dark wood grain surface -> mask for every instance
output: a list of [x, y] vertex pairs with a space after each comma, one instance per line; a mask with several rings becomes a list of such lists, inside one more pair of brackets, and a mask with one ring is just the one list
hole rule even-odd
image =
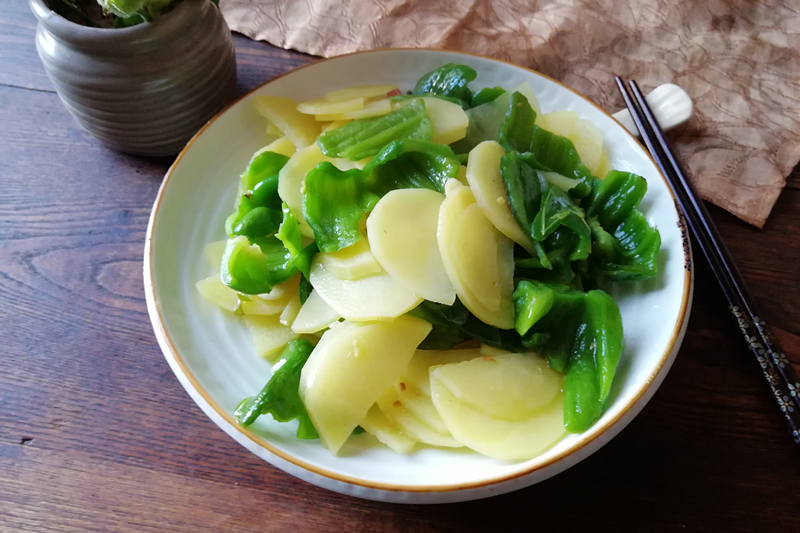
[[[339, 531], [377, 531], [381, 532], [534, 530], [575, 531], [800, 531], [800, 450], [791, 442], [755, 363], [743, 346], [708, 269], [698, 254], [695, 302], [686, 339], [671, 372], [649, 405], [620, 435], [593, 456], [555, 478], [512, 494], [470, 503], [435, 506], [405, 506], [362, 501], [323, 490], [290, 477], [243, 449], [206, 418], [180, 386], [158, 349], [145, 307], [142, 277], [142, 256], [148, 214], [170, 159], [146, 159], [111, 152], [78, 128], [61, 104], [38, 59], [33, 42], [35, 22], [25, 2], [5, 2], [0, 14], [0, 531], [72, 532]], [[800, 360], [800, 172], [796, 169], [762, 232], [713, 207], [711, 212], [765, 315], [793, 362]], [[236, 36], [240, 91], [245, 91], [312, 58]]]

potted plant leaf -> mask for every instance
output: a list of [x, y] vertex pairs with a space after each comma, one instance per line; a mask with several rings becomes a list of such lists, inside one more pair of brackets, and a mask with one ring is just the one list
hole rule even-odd
[[213, 0], [30, 0], [31, 7], [39, 22], [36, 33], [37, 49], [46, 71], [65, 106], [81, 127], [109, 146], [124, 152], [142, 155], [172, 155], [180, 151], [190, 137], [234, 97], [236, 90], [236, 70], [235, 53], [230, 32]]

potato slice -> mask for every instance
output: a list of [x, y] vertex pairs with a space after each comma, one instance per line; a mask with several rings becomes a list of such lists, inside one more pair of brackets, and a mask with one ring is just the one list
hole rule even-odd
[[601, 158], [597, 172], [596, 176], [600, 178], [600, 179], [604, 179], [606, 176], [612, 169], [611, 165], [606, 152], [604, 148], [601, 155]]
[[336, 102], [332, 102], [322, 99], [315, 99], [302, 102], [297, 105], [297, 110], [302, 113], [312, 115], [332, 115], [345, 113], [364, 109], [367, 101], [362, 96], [348, 100]]
[[390, 321], [371, 322], [367, 323], [344, 322], [326, 332], [311, 354], [302, 371], [299, 390], [301, 398], [324, 446], [335, 455], [357, 425], [362, 422], [382, 391], [395, 382], [413, 355], [416, 348], [433, 327], [424, 320], [413, 317], [403, 316]]
[[282, 137], [283, 133], [276, 125], [269, 120], [266, 120], [267, 124], [266, 125], [266, 131], [268, 135], [278, 137]]
[[312, 290], [306, 301], [302, 306], [297, 316], [291, 326], [296, 333], [315, 333], [329, 327], [333, 323], [339, 320], [341, 316], [321, 298], [317, 292]]
[[223, 283], [218, 273], [195, 283], [198, 291], [205, 299], [227, 311], [234, 312], [239, 310], [240, 302], [238, 293]]
[[361, 239], [352, 245], [336, 252], [326, 253], [319, 253], [317, 257], [324, 268], [335, 277], [342, 280], [354, 280], [362, 278], [366, 276], [377, 274], [382, 271], [381, 266], [374, 256], [367, 238], [363, 236]]
[[454, 303], [456, 294], [444, 268], [437, 240], [437, 229], [439, 209], [445, 198], [441, 193], [426, 189], [402, 189], [391, 191], [379, 200], [367, 220], [367, 232], [372, 254], [383, 269], [408, 290], [427, 300], [450, 305]]
[[258, 294], [258, 297], [264, 300], [278, 300], [283, 299], [287, 302], [292, 293], [297, 293], [300, 281], [300, 274], [297, 274], [290, 279], [276, 285], [272, 289], [269, 293]]
[[243, 295], [241, 299], [241, 311], [246, 315], [278, 315], [282, 313], [291, 299], [291, 294], [286, 293], [282, 298], [271, 300], [266, 300], [256, 295]]
[[222, 259], [227, 242], [227, 240], [222, 240], [209, 243], [204, 247], [204, 256], [207, 262], [217, 273], [220, 271]]
[[448, 364], [458, 363], [471, 360], [481, 355], [478, 349], [459, 349], [455, 350], [438, 351], [434, 350], [418, 350], [403, 373], [400, 381], [397, 386], [401, 388], [399, 384], [401, 381], [406, 388], [421, 390], [426, 396], [431, 396], [429, 371], [433, 367]]
[[[453, 447], [463, 447], [452, 436], [440, 418], [438, 427], [442, 430], [438, 432], [423, 422], [407, 409], [394, 387], [388, 387], [377, 400], [377, 404], [386, 417], [393, 422], [407, 435], [420, 442], [434, 446]], [[432, 402], [428, 396], [427, 400], [435, 413]]]
[[602, 134], [595, 124], [589, 120], [579, 119], [575, 124], [568, 138], [573, 142], [581, 160], [593, 175], [597, 174], [599, 169], [603, 153], [603, 147], [604, 143]]
[[531, 239], [525, 233], [514, 218], [509, 207], [504, 184], [500, 170], [500, 162], [505, 152], [499, 143], [495, 141], [484, 141], [477, 145], [469, 154], [469, 163], [467, 167], [466, 178], [478, 204], [488, 218], [499, 231], [528, 250], [532, 249]]
[[271, 362], [275, 362], [287, 342], [298, 338], [298, 335], [292, 331], [290, 327], [281, 324], [279, 320], [279, 315], [245, 315], [243, 318], [253, 341], [256, 352], [258, 356]]
[[511, 329], [514, 325], [514, 307], [512, 299], [514, 263], [513, 258], [513, 242], [495, 228], [477, 204], [471, 190], [452, 178], [446, 185], [446, 198], [440, 209], [437, 238], [445, 269], [460, 300], [475, 316], [485, 323], [503, 329]]
[[514, 421], [529, 418], [553, 400], [562, 386], [562, 375], [549, 368], [545, 360], [532, 354], [518, 354], [510, 353], [494, 356], [484, 356], [460, 363], [438, 366], [431, 371], [431, 378], [439, 381], [457, 399], [488, 416], [496, 419]]
[[291, 298], [280, 315], [279, 320], [281, 324], [291, 327], [299, 313], [302, 306], [300, 299], [299, 293], [294, 293]]
[[339, 102], [361, 97], [363, 98], [386, 97], [389, 93], [398, 89], [396, 85], [366, 85], [364, 86], [355, 86], [326, 93], [323, 97], [324, 100], [331, 102]]
[[500, 460], [514, 461], [530, 459], [539, 455], [561, 439], [565, 433], [563, 422], [563, 393], [559, 392], [552, 402], [540, 410], [532, 417], [517, 421], [498, 420], [490, 417], [459, 400], [437, 380], [432, 380], [433, 402], [455, 439], [470, 448], [484, 455]]
[[[426, 112], [433, 126], [433, 133], [431, 141], [436, 143], [448, 145], [465, 137], [469, 123], [469, 117], [460, 105], [435, 97], [419, 97], [424, 103]], [[417, 99], [407, 99], [399, 101], [395, 104], [395, 108], [399, 108], [409, 104]]]
[[467, 166], [463, 165], [462, 165], [459, 170], [455, 178], [456, 179], [464, 185], [469, 185], [466, 175], [467, 175]]
[[367, 413], [366, 417], [361, 421], [360, 426], [368, 433], [374, 436], [381, 442], [397, 453], [404, 454], [411, 452], [415, 446], [417, 441], [407, 435], [398, 427], [396, 423], [388, 418], [380, 409], [377, 405], [373, 405]]
[[324, 267], [317, 256], [313, 261], [310, 274], [310, 282], [322, 299], [344, 318], [351, 320], [387, 319], [397, 317], [405, 313], [420, 303], [423, 299], [409, 291], [384, 271], [355, 280], [343, 280], [335, 277]]
[[254, 157], [266, 151], [269, 151], [290, 157], [298, 150], [291, 140], [284, 136], [277, 139], [257, 152], [253, 157]]
[[496, 348], [485, 344], [481, 344], [479, 350], [481, 356], [492, 357], [512, 353], [508, 351]]
[[269, 120], [282, 131], [284, 135], [290, 139], [298, 149], [314, 144], [321, 131], [319, 123], [312, 117], [296, 111], [297, 102], [288, 98], [264, 95], [254, 97], [255, 107], [260, 114]]
[[541, 116], [537, 119], [536, 124], [540, 127], [554, 134], [568, 138], [573, 128], [578, 120], [578, 113], [571, 111], [554, 111]]

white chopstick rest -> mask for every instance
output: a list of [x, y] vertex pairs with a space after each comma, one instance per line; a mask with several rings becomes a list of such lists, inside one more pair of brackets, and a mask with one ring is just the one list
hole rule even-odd
[[[685, 90], [674, 84], [662, 84], [653, 90], [645, 99], [652, 110], [662, 130], [667, 130], [675, 127], [689, 120], [693, 113], [693, 104], [691, 98]], [[624, 109], [613, 114], [613, 117], [635, 136], [639, 136], [639, 132], [628, 110]]]

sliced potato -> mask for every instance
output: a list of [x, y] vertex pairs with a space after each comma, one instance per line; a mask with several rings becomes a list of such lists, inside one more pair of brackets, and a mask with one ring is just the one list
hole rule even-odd
[[297, 105], [297, 110], [302, 113], [312, 115], [332, 115], [345, 113], [364, 109], [366, 102], [364, 97], [353, 98], [353, 99], [335, 102], [328, 101], [324, 99], [315, 99], [302, 102]]
[[[431, 141], [436, 143], [448, 145], [465, 137], [469, 123], [469, 118], [460, 105], [439, 98], [431, 97], [423, 97], [419, 98], [424, 102], [426, 112], [433, 126], [433, 133]], [[407, 105], [417, 99], [406, 99], [396, 103], [395, 107], [398, 108]]]
[[427, 300], [450, 305], [454, 303], [456, 294], [444, 268], [437, 240], [437, 229], [439, 209], [445, 198], [441, 193], [426, 189], [402, 189], [391, 191], [379, 200], [367, 220], [367, 232], [372, 254], [383, 269], [408, 290]]
[[466, 175], [467, 175], [467, 167], [468, 166], [462, 165], [459, 170], [457, 174], [455, 179], [456, 179], [464, 185], [469, 185]]
[[221, 267], [222, 257], [228, 240], [221, 240], [206, 244], [204, 248], [204, 256], [208, 264], [213, 268], [215, 272], [219, 272]]
[[[407, 435], [420, 442], [434, 446], [453, 447], [459, 447], [463, 446], [454, 439], [441, 420], [438, 427], [443, 431], [437, 431], [423, 422], [407, 409], [394, 387], [388, 387], [377, 400], [377, 404], [388, 419], [393, 421]], [[432, 402], [428, 396], [427, 400], [430, 404], [431, 409], [435, 412]]]
[[336, 252], [326, 253], [319, 253], [317, 257], [324, 268], [334, 276], [339, 279], [346, 280], [354, 280], [362, 278], [366, 276], [377, 274], [381, 272], [381, 266], [374, 256], [371, 250], [370, 244], [367, 238], [362, 236], [361, 239], [352, 245]]
[[299, 221], [301, 233], [308, 237], [314, 237], [313, 231], [303, 217], [302, 206], [303, 199], [302, 190], [303, 184], [306, 174], [318, 164], [325, 161], [331, 161], [321, 151], [317, 143], [296, 152], [279, 172], [279, 181], [278, 192], [280, 197], [288, 206], [293, 214]]
[[267, 134], [273, 136], [277, 137], [281, 137], [283, 136], [283, 132], [273, 123], [269, 120], [267, 120], [266, 130]]
[[383, 391], [397, 380], [419, 344], [431, 330], [432, 326], [424, 320], [413, 317], [403, 316], [390, 321], [370, 322], [366, 323], [344, 322], [326, 332], [311, 354], [302, 371], [299, 390], [301, 398], [324, 446], [335, 454], [359, 423], [363, 421], [369, 410]]
[[505, 350], [499, 349], [485, 344], [481, 344], [479, 350], [481, 356], [492, 357], [512, 353]]
[[595, 124], [589, 120], [579, 119], [575, 124], [568, 138], [573, 142], [581, 160], [593, 175], [597, 174], [599, 169], [603, 153], [603, 147], [604, 143], [602, 134]]
[[361, 97], [363, 98], [386, 97], [391, 92], [397, 90], [397, 86], [393, 85], [367, 85], [363, 86], [355, 86], [326, 93], [322, 99], [332, 102], [338, 102], [350, 100]]
[[550, 369], [544, 359], [532, 354], [518, 354], [510, 353], [493, 356], [483, 356], [464, 362], [436, 367], [431, 372], [431, 379], [436, 379], [459, 400], [488, 416], [497, 419], [514, 421], [529, 418], [538, 410], [549, 404], [560, 390], [562, 385], [562, 375]]
[[316, 257], [311, 266], [310, 281], [316, 292], [341, 316], [350, 320], [365, 320], [394, 318], [405, 313], [420, 303], [423, 299], [409, 291], [384, 271], [355, 280], [342, 280], [332, 275], [322, 264]]
[[270, 151], [290, 157], [298, 150], [289, 138], [283, 136], [274, 141], [254, 154], [253, 158], [266, 151]]
[[264, 95], [254, 97], [255, 107], [260, 114], [269, 120], [282, 131], [284, 135], [290, 139], [298, 149], [314, 144], [321, 131], [319, 123], [312, 117], [296, 111], [297, 102], [288, 98]]
[[262, 358], [274, 362], [281, 353], [286, 343], [299, 337], [292, 331], [290, 327], [280, 324], [279, 317], [276, 313], [275, 315], [247, 315], [243, 316], [244, 320], [252, 339], [257, 355]]
[[500, 162], [505, 152], [499, 143], [495, 141], [484, 141], [477, 145], [469, 154], [469, 163], [467, 167], [466, 178], [478, 204], [486, 216], [499, 231], [528, 250], [532, 249], [531, 239], [525, 233], [514, 218], [509, 207], [504, 184], [500, 170]]
[[302, 306], [300, 299], [299, 293], [294, 293], [282, 312], [279, 318], [280, 323], [286, 326], [290, 326], [291, 327], [299, 313]]
[[606, 176], [612, 169], [611, 165], [606, 153], [605, 149], [602, 151], [600, 163], [598, 168], [596, 176], [604, 180]]
[[238, 293], [223, 283], [218, 273], [195, 283], [198, 291], [205, 299], [227, 311], [234, 312], [239, 309], [240, 302]]
[[[428, 396], [431, 396], [430, 385], [430, 378], [429, 373], [431, 368], [442, 365], [458, 363], [471, 360], [481, 355], [478, 349], [461, 349], [444, 351], [430, 350], [418, 350], [403, 373], [401, 380], [405, 387], [418, 389]], [[401, 388], [399, 382], [397, 387]]]
[[283, 297], [276, 299], [266, 300], [256, 295], [247, 295], [241, 297], [241, 311], [246, 315], [278, 315], [282, 313], [291, 299], [291, 294], [285, 293]]
[[339, 320], [341, 316], [321, 298], [316, 291], [312, 291], [301, 308], [291, 327], [297, 333], [315, 333], [329, 327], [333, 323]]
[[438, 380], [432, 379], [433, 402], [454, 438], [466, 446], [480, 453], [496, 459], [512, 461], [529, 459], [539, 455], [562, 438], [565, 433], [563, 422], [563, 393], [559, 392], [552, 402], [540, 410], [532, 417], [516, 421], [499, 420], [488, 416], [458, 399]]
[[397, 453], [405, 454], [411, 452], [416, 445], [416, 441], [407, 435], [398, 427], [396, 423], [388, 418], [380, 409], [377, 405], [373, 405], [367, 413], [366, 417], [361, 421], [360, 426], [368, 433], [374, 436], [381, 442]]
[[578, 120], [578, 113], [571, 111], [553, 111], [539, 117], [536, 122], [538, 126], [554, 134], [568, 138], [573, 128]]
[[512, 241], [495, 228], [477, 204], [471, 190], [452, 178], [446, 185], [446, 198], [440, 209], [437, 238], [445, 269], [460, 300], [475, 316], [485, 323], [503, 329], [511, 329], [514, 325], [514, 307], [512, 299], [514, 266]]
[[360, 119], [381, 116], [391, 113], [392, 107], [390, 100], [386, 99], [381, 99], [369, 103], [361, 110], [348, 112], [343, 114], [343, 119]]

